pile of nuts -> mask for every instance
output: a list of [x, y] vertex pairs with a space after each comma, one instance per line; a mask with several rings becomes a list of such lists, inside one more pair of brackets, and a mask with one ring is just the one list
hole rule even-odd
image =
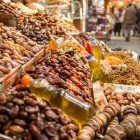
[[62, 43], [61, 47], [65, 53], [66, 52], [69, 50], [71, 51], [71, 50], [75, 52], [78, 57], [85, 57], [88, 53], [83, 46], [78, 43], [77, 43], [73, 41], [67, 41], [63, 43]]
[[24, 12], [19, 9], [21, 8], [16, 7], [18, 6], [12, 5], [9, 3], [0, 3], [0, 10], [1, 8], [0, 13], [5, 14], [13, 14], [11, 15], [17, 18], [24, 16], [25, 13]]
[[83, 128], [79, 133], [78, 138], [78, 140], [91, 140], [95, 138], [105, 140], [112, 140], [116, 139], [123, 140], [128, 140], [129, 138], [132, 140], [138, 140], [140, 136], [140, 106], [125, 106], [124, 110], [123, 108], [122, 110], [119, 105], [116, 103], [109, 103], [104, 109], [104, 111], [92, 117], [89, 121]]
[[109, 53], [108, 52], [107, 56], [114, 56], [118, 57], [125, 62], [123, 63], [127, 65], [127, 68], [123, 68], [123, 67], [121, 68], [112, 70], [109, 75], [110, 79], [112, 79], [112, 82], [118, 84], [134, 85], [140, 85], [140, 62], [133, 60], [133, 59], [128, 52], [124, 51], [113, 51]]
[[104, 91], [106, 98], [108, 102], [116, 102], [120, 104], [121, 106], [130, 105], [140, 104], [140, 93], [125, 92], [121, 94], [122, 93], [118, 93], [115, 91], [115, 87], [111, 84], [107, 84], [109, 85], [104, 85]]
[[63, 88], [70, 91], [70, 93], [74, 95], [78, 98], [86, 101], [92, 104], [93, 103], [92, 94], [92, 83], [90, 79], [90, 73], [87, 69], [82, 66], [73, 58], [68, 54], [64, 54], [60, 52], [56, 51], [52, 52], [50, 52], [46, 53], [45, 57], [39, 60], [37, 65], [32, 67], [26, 71], [31, 76], [35, 79], [40, 78], [46, 78], [50, 83], [52, 85], [59, 88]]
[[57, 140], [67, 140], [65, 139], [72, 140], [76, 140], [76, 137], [78, 130], [77, 126], [65, 115], [58, 109], [50, 107], [46, 101], [40, 99], [36, 99], [35, 95], [30, 93], [28, 89], [25, 89], [27, 88], [20, 84], [15, 86], [15, 89], [10, 89], [5, 93], [8, 94], [5, 98], [1, 93], [0, 96], [0, 133], [9, 136], [15, 140], [50, 140], [48, 139]]

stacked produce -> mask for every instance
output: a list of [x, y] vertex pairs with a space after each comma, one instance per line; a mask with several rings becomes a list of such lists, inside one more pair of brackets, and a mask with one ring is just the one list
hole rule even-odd
[[33, 10], [27, 7], [21, 3], [10, 3], [10, 5], [14, 7], [18, 7], [25, 15], [31, 15], [37, 13], [37, 11], [35, 10]]
[[20, 45], [22, 46], [29, 51], [31, 51], [35, 53], [36, 53], [43, 47], [42, 45], [38, 45], [38, 44], [22, 34], [15, 30], [14, 28], [8, 27], [1, 25], [0, 30], [0, 37], [2, 40], [14, 42], [12, 43]]
[[16, 6], [9, 3], [0, 3], [0, 10], [1, 8], [0, 13], [5, 14], [11, 14], [13, 17], [18, 18], [24, 16], [25, 13], [19, 8]]
[[106, 84], [108, 85], [104, 85], [104, 91], [106, 98], [108, 102], [116, 102], [120, 104], [121, 106], [130, 105], [140, 104], [140, 93], [138, 93], [134, 91], [133, 92], [133, 93], [128, 91], [127, 93], [126, 91], [123, 93], [117, 93], [116, 89], [115, 91], [115, 86], [112, 84]]
[[103, 139], [104, 140], [114, 140], [114, 138], [123, 139], [139, 139], [140, 135], [140, 128], [139, 130], [140, 122], [140, 117], [139, 119], [140, 115], [139, 108], [140, 106], [137, 107], [133, 106], [126, 106], [122, 112], [123, 116], [122, 117], [123, 120], [118, 124], [110, 129], [105, 135]]
[[[134, 60], [128, 51], [111, 51], [104, 43], [97, 40], [91, 35], [84, 33], [71, 37], [67, 36], [71, 33], [78, 33], [77, 30], [69, 20], [62, 15], [56, 12], [47, 14], [47, 13], [33, 11], [19, 3], [0, 3], [0, 15], [9, 14], [16, 19], [16, 29], [22, 33], [17, 32], [14, 28], [7, 27], [0, 23], [0, 76], [1, 80], [0, 87], [0, 92], [9, 85], [9, 81], [12, 83], [16, 82], [14, 86], [7, 89], [2, 93], [0, 93], [0, 140], [1, 138], [1, 134], [9, 136], [14, 140], [92, 140], [94, 139], [111, 140], [117, 139], [122, 140], [135, 139], [139, 140], [140, 136], [140, 94], [138, 86], [129, 86], [128, 90], [124, 90], [122, 86], [115, 84], [134, 85], [140, 85], [140, 63]], [[12, 71], [18, 70], [16, 74], [11, 75], [11, 80], [2, 81], [4, 76], [10, 73]], [[102, 86], [98, 84], [94, 86], [91, 79], [95, 76], [101, 78], [94, 78], [103, 82]], [[23, 65], [25, 66], [20, 68], [27, 74], [17, 84], [17, 81], [22, 74], [18, 68]], [[45, 54], [38, 53], [50, 40], [52, 39], [46, 50]], [[58, 44], [54, 41], [54, 39], [68, 39]], [[74, 120], [80, 128], [84, 125], [80, 132], [72, 120]], [[33, 58], [37, 58], [30, 61], [33, 62], [30, 66], [25, 64]], [[63, 113], [59, 109], [49, 106], [51, 105], [62, 109]], [[61, 1], [48, 1], [53, 4]], [[97, 109], [96, 115], [92, 116], [95, 112], [95, 105]], [[112, 70], [108, 65], [107, 60], [111, 64]], [[99, 111], [99, 106], [96, 105], [99, 104], [103, 111]], [[49, 101], [47, 102], [41, 99], [37, 99], [39, 97]], [[83, 62], [87, 57], [88, 63], [85, 60], [86, 66]], [[93, 69], [92, 74], [87, 68]], [[64, 112], [68, 114], [69, 117], [63, 114]], [[107, 81], [112, 82], [113, 83], [103, 83]], [[34, 64], [33, 60], [36, 60]], [[3, 86], [1, 91], [1, 85]], [[120, 86], [121, 88], [116, 89]], [[112, 71], [108, 73], [111, 69]]]
[[109, 123], [112, 119], [113, 118], [120, 112], [120, 106], [116, 103], [113, 103], [109, 104], [109, 105], [105, 107], [104, 111], [92, 117], [88, 122], [79, 133], [78, 140], [86, 140], [84, 139], [89, 140], [94, 139], [94, 138], [96, 134], [96, 133], [100, 132], [103, 128], [104, 127], [108, 124], [106, 123]]
[[77, 55], [80, 57], [85, 57], [88, 53], [83, 46], [76, 42], [72, 41], [67, 41], [63, 43], [62, 44], [60, 47], [64, 52], [70, 51], [74, 51], [76, 54]]
[[6, 74], [7, 74], [14, 68], [20, 65], [23, 65], [24, 63], [29, 61], [35, 54], [41, 50], [42, 46], [38, 45], [34, 42], [25, 36], [21, 34], [12, 28], [8, 28], [8, 27], [2, 25], [0, 28], [0, 68], [0, 77], [2, 77]]
[[17, 29], [21, 31], [21, 33], [22, 33], [31, 39], [39, 44], [47, 44], [48, 42], [48, 37], [46, 31], [47, 29], [46, 25], [47, 21], [45, 20], [43, 16], [35, 15], [31, 15], [33, 16], [24, 17], [21, 19], [17, 21]]
[[11, 70], [21, 64], [24, 64], [24, 62], [21, 55], [19, 53], [15, 47], [12, 43], [13, 42], [7, 42], [0, 39], [0, 78], [4, 76], [4, 75], [9, 73]]
[[5, 92], [6, 96], [6, 97], [2, 94], [0, 94], [0, 133], [4, 134], [8, 136], [9, 136], [15, 140], [47, 140], [51, 139], [58, 140], [63, 140], [69, 139], [76, 140], [76, 137], [78, 130], [77, 126], [65, 115], [59, 110], [55, 108], [50, 107], [48, 103], [46, 101], [42, 100], [36, 98], [35, 95], [30, 93], [28, 89], [21, 84], [19, 84]]
[[67, 32], [71, 32], [71, 27], [70, 29], [67, 25], [66, 27], [65, 21], [62, 20], [60, 16], [55, 13], [49, 13], [51, 14], [43, 13], [37, 13], [37, 14], [30, 16], [25, 17], [19, 20], [18, 21], [17, 25], [17, 29], [21, 31], [22, 33], [38, 43], [39, 44], [46, 44], [48, 42], [48, 38], [47, 33], [50, 32], [52, 36], [52, 37], [56, 38], [61, 37], [65, 37], [66, 33]]
[[64, 54], [57, 51], [55, 52], [50, 52], [46, 53], [45, 57], [40, 60], [36, 66], [34, 66], [28, 70], [27, 71], [34, 79], [39, 78], [47, 78], [47, 79], [50, 83], [51, 84], [57, 87], [62, 88], [69, 90], [70, 90], [70, 93], [74, 95], [80, 99], [84, 100], [92, 104], [93, 103], [92, 94], [92, 84], [90, 78], [90, 72], [88, 72], [86, 68], [85, 68], [74, 59], [68, 54]]
[[127, 67], [115, 68], [117, 69], [112, 70], [110, 74], [109, 75], [109, 76], [112, 80], [113, 83], [119, 84], [134, 85], [140, 85], [140, 65], [139, 61], [137, 61], [133, 60], [133, 59], [130, 55], [130, 54], [125, 51], [126, 52], [122, 51], [113, 51], [109, 53], [108, 52], [107, 56], [115, 56], [121, 59]]
[[104, 111], [92, 117], [89, 121], [83, 128], [79, 133], [78, 139], [81, 140], [90, 140], [95, 138], [106, 140], [123, 139], [127, 139], [131, 138], [131, 140], [136, 139], [140, 137], [139, 129], [140, 121], [139, 116], [140, 118], [140, 106], [127, 106], [122, 110], [120, 110], [120, 106], [116, 103], [110, 103], [105, 107]]
[[28, 53], [32, 53], [30, 52], [34, 53], [34, 54], [38, 52], [43, 46], [42, 45], [38, 45], [38, 44], [27, 37], [23, 35], [17, 31], [13, 28], [4, 26], [2, 25], [0, 28], [0, 38], [5, 41], [10, 41], [14, 43], [15, 44], [17, 44], [21, 46], [22, 48], [22, 45], [25, 49], [23, 50], [28, 49], [26, 50], [31, 51]]

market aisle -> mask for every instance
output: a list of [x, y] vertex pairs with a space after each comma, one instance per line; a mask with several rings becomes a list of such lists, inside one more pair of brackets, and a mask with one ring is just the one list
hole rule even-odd
[[130, 42], [125, 42], [125, 39], [122, 37], [117, 37], [113, 36], [111, 40], [111, 41], [106, 42], [106, 43], [109, 47], [113, 49], [116, 48], [120, 48], [124, 49], [131, 50], [140, 54], [140, 38], [132, 37]]

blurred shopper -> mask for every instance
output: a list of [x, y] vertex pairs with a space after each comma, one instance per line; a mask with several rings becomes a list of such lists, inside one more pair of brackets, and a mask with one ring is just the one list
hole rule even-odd
[[133, 6], [135, 10], [136, 16], [135, 25], [134, 23], [133, 31], [133, 35], [134, 37], [138, 35], [138, 26], [137, 22], [138, 18], [138, 13], [137, 15], [138, 10], [137, 6], [134, 4]]
[[106, 28], [108, 32], [108, 40], [112, 39], [111, 38], [111, 37], [113, 30], [115, 22], [115, 18], [113, 13], [111, 12], [109, 12], [106, 17], [107, 22], [106, 23]]
[[124, 29], [125, 39], [126, 41], [130, 41], [130, 33], [132, 28], [135, 23], [136, 17], [136, 13], [134, 7], [133, 8], [132, 4], [129, 4], [127, 8], [126, 9], [124, 17], [124, 26], [123, 24]]
[[137, 11], [137, 19], [136, 23], [138, 28], [138, 34], [140, 37], [140, 7]]
[[117, 11], [119, 12], [115, 14], [115, 19], [114, 32], [115, 37], [116, 35], [120, 36], [121, 31], [122, 27], [123, 17], [123, 10], [121, 8]]

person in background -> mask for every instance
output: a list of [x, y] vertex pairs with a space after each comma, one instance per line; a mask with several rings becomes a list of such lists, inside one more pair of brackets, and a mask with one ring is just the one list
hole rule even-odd
[[115, 36], [118, 34], [119, 37], [121, 32], [122, 26], [122, 21], [123, 23], [122, 18], [123, 14], [123, 10], [121, 8], [117, 11], [119, 12], [115, 14], [115, 20], [114, 33]]
[[[110, 11], [111, 12], [107, 13], [106, 18], [106, 27], [108, 31], [109, 36], [111, 37], [112, 32], [114, 27], [115, 22], [115, 18], [114, 14]], [[109, 37], [109, 39], [110, 39], [110, 38]]]
[[138, 33], [139, 37], [140, 35], [140, 8], [138, 8], [137, 12], [136, 16], [137, 14], [137, 21], [136, 21]]
[[136, 17], [135, 23], [133, 29], [133, 35], [134, 37], [137, 36], [138, 32], [138, 28], [137, 21], [138, 18], [137, 13], [138, 9], [136, 5], [134, 3], [133, 8], [135, 9]]
[[133, 4], [129, 4], [127, 8], [126, 9], [124, 17], [123, 27], [124, 27], [125, 41], [130, 41], [130, 33], [132, 28], [135, 23], [136, 18], [136, 14], [135, 10], [132, 5]]

